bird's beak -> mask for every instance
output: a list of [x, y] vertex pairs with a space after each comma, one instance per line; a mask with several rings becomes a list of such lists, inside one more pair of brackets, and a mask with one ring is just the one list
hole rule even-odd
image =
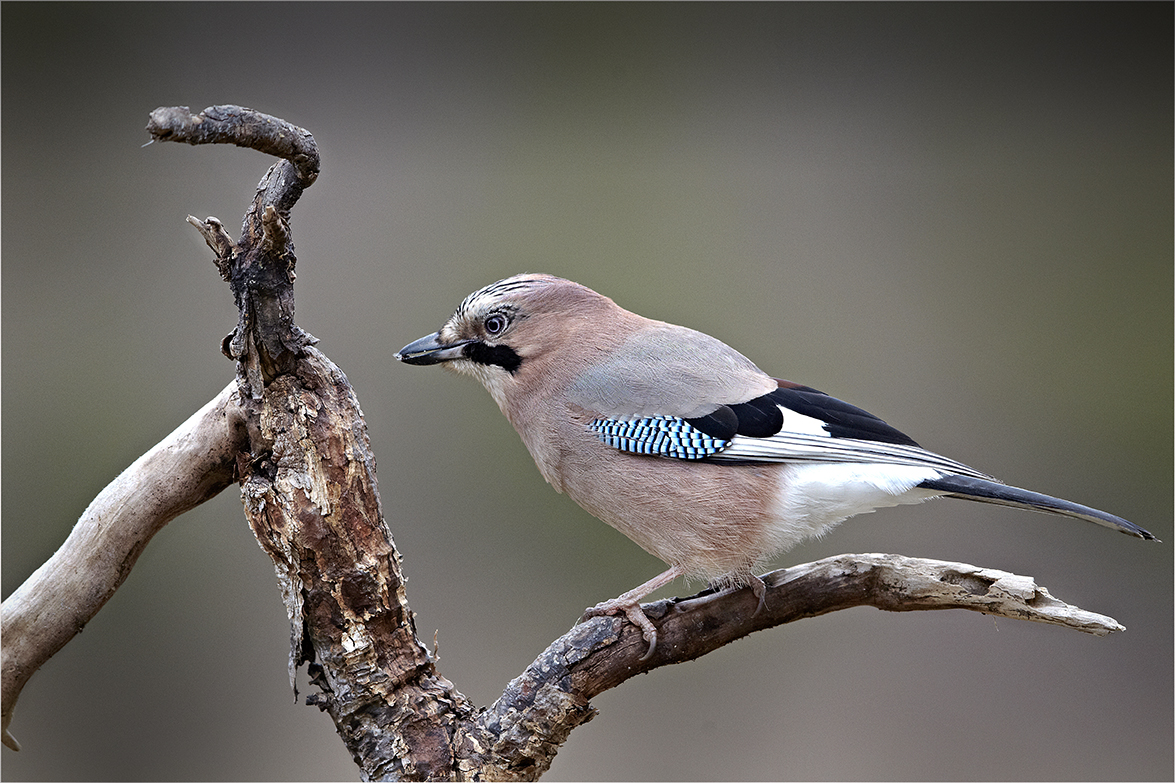
[[451, 344], [441, 343], [439, 332], [423, 337], [402, 348], [395, 356], [396, 359], [408, 364], [421, 365], [432, 365], [463, 357], [463, 348], [470, 341], [463, 341]]

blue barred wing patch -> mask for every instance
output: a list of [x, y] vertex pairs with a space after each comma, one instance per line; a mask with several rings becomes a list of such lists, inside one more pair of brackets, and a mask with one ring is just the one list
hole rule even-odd
[[596, 419], [587, 426], [606, 444], [623, 452], [690, 460], [698, 460], [720, 453], [730, 445], [731, 441], [710, 436], [680, 418], [663, 416], [655, 416], [630, 420]]

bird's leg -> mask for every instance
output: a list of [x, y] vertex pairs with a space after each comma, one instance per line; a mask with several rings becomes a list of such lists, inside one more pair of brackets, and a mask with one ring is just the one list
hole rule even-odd
[[641, 629], [649, 648], [639, 660], [648, 660], [652, 655], [656, 647], [657, 633], [652, 623], [644, 613], [640, 605], [640, 599], [652, 592], [670, 583], [682, 573], [674, 566], [666, 571], [641, 585], [614, 598], [596, 605], [586, 610], [579, 621], [596, 616], [615, 615], [623, 612], [629, 621]]
[[765, 607], [767, 587], [764, 581], [759, 577], [753, 574], [747, 577], [744, 585], [733, 584], [719, 580], [709, 582], [708, 589], [716, 594], [725, 590], [739, 590], [744, 587], [749, 588], [758, 600], [757, 606], [750, 617], [756, 617]]
[[755, 616], [764, 609], [767, 588], [763, 580], [759, 576], [751, 574], [748, 585], [758, 600], [757, 606], [751, 617]]

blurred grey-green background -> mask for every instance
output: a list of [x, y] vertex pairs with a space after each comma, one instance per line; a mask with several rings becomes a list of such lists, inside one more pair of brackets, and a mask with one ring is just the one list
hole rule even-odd
[[[233, 232], [269, 160], [234, 148], [144, 144], [147, 113], [159, 105], [241, 103], [311, 129], [323, 154], [323, 173], [294, 210], [299, 321], [351, 378], [368, 419], [389, 523], [402, 553], [420, 634], [439, 632], [440, 671], [484, 705], [587, 607], [654, 576], [663, 566], [545, 485], [510, 426], [476, 382], [394, 362], [397, 348], [438, 327], [467, 292], [513, 272], [545, 271], [576, 279], [640, 313], [715, 333], [774, 374], [818, 387], [875, 412], [931, 448], [1018, 484], [1114, 511], [1172, 541], [1172, 6], [1168, 4], [71, 5], [4, 3], [2, 12], [3, 294], [3, 592], [6, 596], [56, 549], [88, 502], [112, 477], [220, 390], [233, 374], [217, 343], [236, 324], [231, 298], [185, 215], [219, 216]], [[1172, 552], [1089, 525], [975, 504], [946, 501], [870, 514], [784, 556], [780, 566], [843, 552], [883, 551], [964, 561], [1031, 575], [1063, 599], [1115, 617], [1130, 630], [1104, 639], [968, 613], [887, 614], [859, 608], [758, 634], [693, 663], [656, 671], [595, 700], [600, 716], [571, 735], [549, 779], [1169, 779], [1172, 772]], [[6, 779], [354, 779], [357, 774], [325, 715], [294, 702], [286, 681], [287, 625], [270, 564], [250, 536], [234, 489], [161, 531], [107, 607], [26, 686], [11, 729], [25, 749], [2, 754]]]

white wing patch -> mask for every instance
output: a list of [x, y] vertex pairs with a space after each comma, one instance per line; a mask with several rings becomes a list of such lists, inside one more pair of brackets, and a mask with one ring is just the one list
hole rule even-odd
[[[780, 405], [775, 405], [783, 414], [783, 428], [780, 432], [811, 435], [826, 438], [831, 437], [823, 421], [816, 418], [798, 413]], [[761, 438], [757, 439], [753, 438], [749, 440], [765, 440]]]

